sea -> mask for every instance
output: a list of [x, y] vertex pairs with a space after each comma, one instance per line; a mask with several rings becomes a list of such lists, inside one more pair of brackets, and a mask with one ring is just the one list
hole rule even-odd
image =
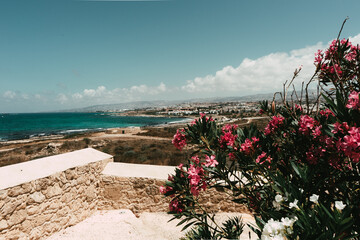
[[164, 124], [186, 121], [186, 119], [182, 118], [153, 117], [139, 116], [119, 116], [115, 113], [21, 113], [1, 114], [0, 112], [0, 141], [6, 141], [32, 138], [53, 135], [63, 135], [94, 131], [100, 131], [111, 128], [134, 127], [159, 125]]

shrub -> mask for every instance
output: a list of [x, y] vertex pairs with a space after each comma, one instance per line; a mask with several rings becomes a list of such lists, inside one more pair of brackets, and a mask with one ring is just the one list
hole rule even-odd
[[[186, 223], [184, 229], [193, 225], [198, 226], [187, 236], [216, 239], [229, 238], [228, 231], [239, 228], [241, 222], [231, 219], [222, 225], [215, 222], [214, 216], [206, 212], [197, 200], [200, 192], [214, 187], [226, 189], [232, 192], [233, 202], [244, 204], [253, 212], [257, 226], [251, 226], [260, 239], [356, 239], [360, 232], [360, 100], [360, 48], [351, 44], [348, 40], [335, 39], [326, 51], [318, 51], [315, 58], [316, 72], [305, 88], [305, 100], [300, 98], [287, 100], [287, 90], [292, 80], [281, 94], [281, 104], [274, 101], [270, 104], [266, 101], [261, 103], [261, 113], [269, 115], [269, 121], [264, 129], [258, 129], [255, 125], [242, 129], [235, 125], [220, 126], [210, 117], [203, 115], [185, 128], [178, 130], [172, 143], [181, 150], [188, 144], [192, 144], [195, 152], [186, 164], [178, 166], [174, 173], [160, 190], [165, 196], [170, 197], [169, 212], [176, 218], [183, 218], [180, 224]], [[308, 86], [316, 80], [322, 92], [314, 102], [309, 101]], [[239, 238], [241, 231], [231, 232], [231, 238]], [[294, 80], [302, 69], [296, 69], [294, 75]], [[324, 103], [320, 102], [320, 97], [324, 98]]]
[[121, 154], [124, 150], [125, 149], [121, 146], [116, 146], [114, 150], [114, 153], [117, 155]]
[[87, 138], [83, 138], [83, 140], [87, 146], [88, 145], [91, 143], [91, 139]]
[[135, 151], [131, 150], [129, 151], [127, 151], [123, 153], [123, 157], [126, 158], [132, 158], [136, 156], [136, 155]]

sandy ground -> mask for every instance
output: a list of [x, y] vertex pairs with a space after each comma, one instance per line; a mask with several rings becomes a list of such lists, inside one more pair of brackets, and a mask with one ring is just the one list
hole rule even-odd
[[[176, 227], [179, 220], [168, 222], [172, 216], [165, 213], [141, 213], [138, 218], [129, 210], [124, 209], [120, 210], [113, 210], [99, 211], [92, 216], [74, 226], [68, 228], [51, 236], [46, 240], [131, 240], [174, 240], [182, 237], [186, 234], [181, 231], [182, 226]], [[224, 221], [230, 216], [239, 216], [239, 213], [221, 213], [216, 217], [220, 221]], [[253, 233], [249, 239], [250, 229], [246, 227], [240, 240], [257, 239]], [[242, 214], [244, 222], [248, 222], [253, 223], [253, 218], [247, 214]]]

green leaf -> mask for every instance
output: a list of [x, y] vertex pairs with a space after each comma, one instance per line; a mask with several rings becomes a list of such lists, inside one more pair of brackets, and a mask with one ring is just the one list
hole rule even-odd
[[329, 217], [330, 219], [331, 217], [331, 220], [335, 221], [335, 220], [332, 214], [328, 211], [324, 205], [320, 204], [320, 206]]
[[295, 163], [295, 162], [292, 161], [290, 162], [293, 169], [297, 175], [301, 177], [300, 171], [298, 167]]
[[185, 230], [189, 227], [195, 223], [197, 222], [195, 221], [193, 221], [189, 223], [184, 226], [181, 231], [184, 231]]
[[177, 224], [176, 226], [179, 226], [186, 222], [190, 220], [188, 217], [186, 218], [185, 218], [178, 223]]

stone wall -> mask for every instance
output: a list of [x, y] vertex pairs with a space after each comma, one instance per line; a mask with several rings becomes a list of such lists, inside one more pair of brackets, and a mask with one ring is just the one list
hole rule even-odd
[[[54, 174], [0, 190], [0, 240], [25, 239], [44, 239], [54, 233], [69, 226], [73, 225], [85, 219], [96, 211], [99, 200], [100, 175], [107, 163], [113, 160], [105, 155], [106, 159], [85, 164], [87, 165], [73, 167]], [[13, 167], [17, 167], [22, 171], [27, 171], [19, 165]], [[96, 150], [87, 150], [87, 153], [92, 151]]]
[[[165, 183], [165, 180], [149, 178], [129, 177], [123, 177], [104, 175], [103, 174], [101, 182], [101, 192], [100, 192], [102, 199], [98, 208], [103, 210], [110, 209], [129, 209], [136, 214], [142, 212], [167, 212], [170, 198], [164, 198], [159, 192], [159, 187]], [[226, 193], [218, 191], [213, 188], [200, 192], [199, 198], [199, 202], [205, 207], [208, 212], [237, 212], [248, 213], [247, 209], [242, 205], [232, 202], [230, 197]]]
[[[165, 199], [159, 192], [159, 187], [164, 184], [168, 174], [173, 173], [175, 167], [167, 166], [156, 166], [136, 164], [113, 163], [112, 156], [89, 148], [70, 153], [44, 158], [0, 168], [0, 240], [25, 239], [44, 239], [56, 232], [78, 223], [91, 215], [97, 210], [116, 209], [129, 209], [135, 213], [148, 212], [168, 212], [169, 199]], [[200, 193], [200, 202], [211, 212], [247, 212], [243, 206], [233, 203], [227, 195], [214, 189], [209, 189]]]

